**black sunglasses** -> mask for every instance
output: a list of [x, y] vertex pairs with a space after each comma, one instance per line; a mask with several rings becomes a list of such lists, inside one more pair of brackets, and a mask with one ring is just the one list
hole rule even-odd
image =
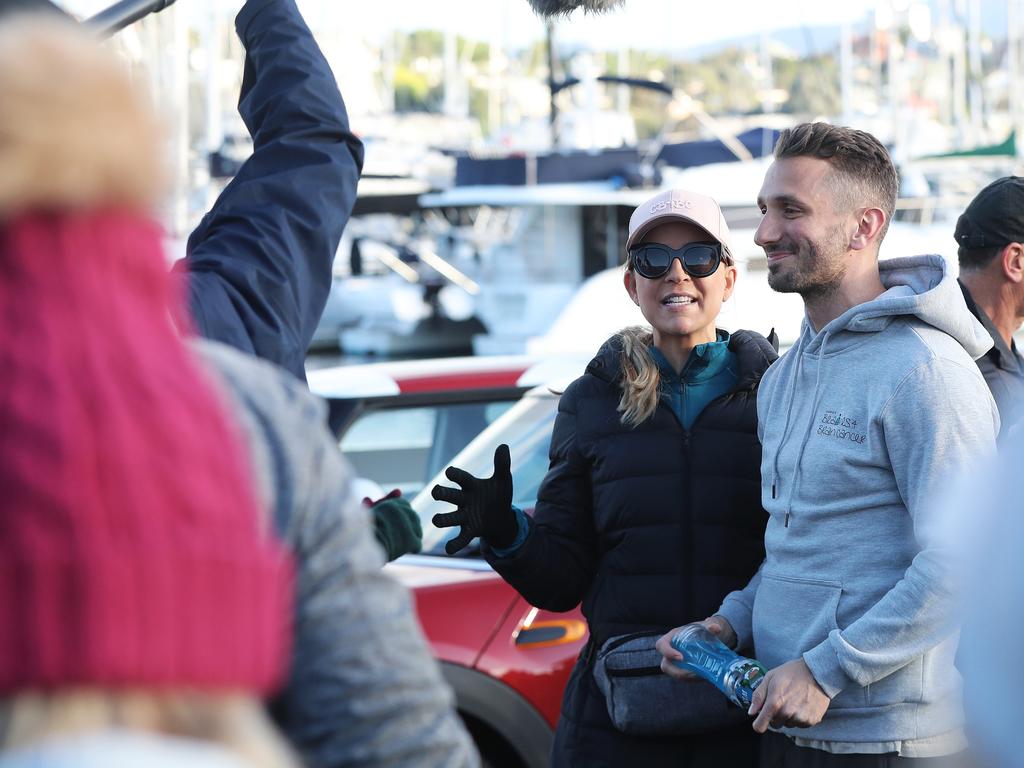
[[673, 260], [678, 258], [684, 271], [692, 277], [699, 278], [707, 277], [714, 273], [723, 259], [729, 264], [730, 254], [721, 243], [699, 242], [687, 244], [676, 250], [660, 243], [644, 243], [630, 249], [629, 256], [634, 270], [643, 277], [650, 279], [656, 279], [665, 275], [670, 268]]

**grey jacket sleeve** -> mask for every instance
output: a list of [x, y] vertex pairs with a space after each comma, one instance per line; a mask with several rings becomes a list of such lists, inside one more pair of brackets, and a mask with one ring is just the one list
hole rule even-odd
[[761, 580], [764, 564], [762, 564], [744, 589], [732, 591], [724, 599], [722, 604], [716, 613], [724, 618], [729, 622], [737, 636], [737, 649], [748, 649], [753, 647], [753, 632], [752, 628], [754, 599]]
[[375, 540], [368, 517], [351, 490], [351, 471], [324, 425], [324, 405], [284, 371], [218, 344], [201, 342], [202, 355], [227, 386], [229, 398], [247, 439], [257, 482], [274, 515], [276, 525], [296, 559], [297, 584], [293, 655], [289, 681], [277, 711], [288, 736], [310, 766], [475, 766], [480, 760], [454, 708], [453, 697], [426, 645], [408, 592], [382, 570], [385, 556]]
[[936, 491], [972, 462], [994, 454], [998, 420], [992, 400], [978, 371], [943, 360], [934, 360], [912, 371], [894, 392], [882, 412], [886, 443], [896, 481], [911, 519], [919, 550], [901, 579], [862, 616], [842, 630], [833, 630], [825, 641], [803, 654], [804, 661], [823, 690], [832, 698], [852, 683], [864, 686], [886, 677], [946, 639], [955, 631], [957, 553], [943, 533]]

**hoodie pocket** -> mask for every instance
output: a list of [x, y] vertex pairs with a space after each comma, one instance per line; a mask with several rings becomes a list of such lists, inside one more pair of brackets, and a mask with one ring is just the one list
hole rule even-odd
[[[760, 662], [770, 669], [798, 658], [827, 639], [830, 632], [839, 629], [837, 611], [842, 593], [840, 582], [804, 579], [774, 574], [764, 574], [756, 595], [753, 610], [753, 627], [755, 647]], [[858, 709], [870, 705], [874, 686], [861, 686], [851, 684], [837, 695], [830, 706], [830, 711], [848, 708]]]
[[824, 641], [831, 631], [838, 628], [836, 614], [841, 592], [841, 584], [834, 582], [802, 579], [765, 573], [755, 597], [753, 612], [753, 629], [756, 652], [761, 663], [770, 669], [799, 658], [807, 651]]

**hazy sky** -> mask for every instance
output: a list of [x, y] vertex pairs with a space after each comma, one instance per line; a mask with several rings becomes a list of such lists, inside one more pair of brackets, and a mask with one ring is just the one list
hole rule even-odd
[[[618, 45], [655, 50], [676, 49], [753, 34], [766, 30], [797, 26], [801, 22], [811, 27], [862, 18], [875, 7], [875, 1], [846, 3], [825, 3], [818, 0], [721, 0], [717, 2], [694, 3], [687, 0], [626, 0], [623, 8], [601, 16], [586, 16], [579, 12], [557, 24], [558, 39], [566, 44], [591, 43], [595, 48], [612, 49]], [[342, 15], [363, 29], [368, 39], [379, 40], [391, 29], [446, 28], [475, 39], [516, 47], [544, 37], [543, 23], [533, 14], [525, 0], [392, 0], [386, 3], [373, 3], [362, 0], [297, 0], [314, 29], [317, 17]], [[214, 2], [227, 13], [243, 4], [238, 0], [177, 0], [178, 11], [197, 15]], [[60, 4], [81, 15], [90, 15], [112, 4], [114, 0], [57, 0]]]

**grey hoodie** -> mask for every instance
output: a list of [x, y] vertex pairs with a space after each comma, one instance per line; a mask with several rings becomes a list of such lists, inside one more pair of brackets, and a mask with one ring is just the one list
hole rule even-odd
[[283, 370], [218, 343], [194, 341], [194, 350], [208, 369], [236, 420], [247, 447], [260, 496], [273, 515], [277, 530], [297, 561], [294, 641], [290, 678], [278, 704], [283, 730], [311, 768], [350, 766], [463, 768], [480, 765], [478, 755], [456, 711], [453, 696], [421, 632], [408, 591], [382, 570], [384, 556], [374, 537], [368, 512], [360, 507], [351, 488], [353, 473], [326, 428], [325, 404], [310, 394], [306, 386]]
[[879, 262], [885, 292], [875, 300], [855, 306], [816, 333], [806, 319], [798, 343], [766, 372], [758, 396], [759, 430], [762, 443], [762, 504], [770, 516], [765, 535], [766, 560], [746, 589], [728, 595], [720, 610], [745, 644], [752, 638], [757, 656], [769, 669], [801, 657], [832, 702], [821, 724], [809, 729], [783, 729], [786, 734], [815, 742], [860, 742], [869, 753], [896, 742], [925, 739], [956, 731], [961, 725], [959, 676], [953, 666], [956, 643], [950, 557], [929, 495], [958, 468], [994, 450], [999, 418], [987, 387], [973, 360], [991, 347], [991, 339], [967, 309], [960, 289], [940, 256], [920, 256]]

